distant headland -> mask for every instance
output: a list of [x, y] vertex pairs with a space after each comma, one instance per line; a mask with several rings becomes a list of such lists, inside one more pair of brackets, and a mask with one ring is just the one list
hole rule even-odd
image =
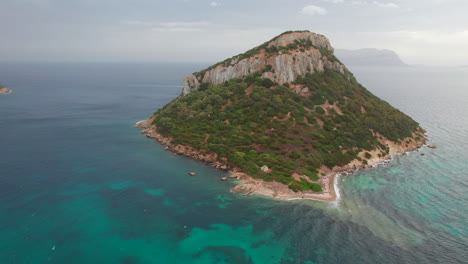
[[400, 67], [409, 66], [401, 60], [397, 53], [391, 50], [368, 48], [363, 49], [351, 50], [341, 49], [337, 49], [334, 54], [344, 63], [349, 66], [367, 66], [390, 67]]
[[184, 87], [180, 96], [159, 110], [150, 118], [137, 124], [148, 137], [154, 138], [172, 152], [209, 163], [217, 168], [231, 171], [231, 177], [241, 180], [242, 184], [230, 189], [235, 192], [243, 192], [245, 196], [254, 193], [282, 199], [315, 199], [333, 202], [336, 198], [335, 182], [336, 175], [351, 173], [360, 168], [369, 167], [406, 152], [420, 148], [426, 141], [423, 129], [414, 120], [371, 93], [360, 84], [340, 60], [335, 57], [333, 48], [325, 36], [306, 31], [288, 31], [257, 47], [211, 66], [184, 78]]

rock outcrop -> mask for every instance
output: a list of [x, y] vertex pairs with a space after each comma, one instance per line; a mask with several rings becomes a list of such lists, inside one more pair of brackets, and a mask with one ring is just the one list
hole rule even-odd
[[200, 88], [201, 83], [205, 83], [220, 84], [234, 78], [241, 78], [253, 73], [262, 72], [262, 77], [271, 79], [272, 81], [280, 84], [291, 83], [298, 77], [307, 73], [322, 72], [326, 69], [331, 69], [345, 74], [346, 67], [333, 56], [334, 51], [329, 41], [325, 36], [306, 31], [299, 32], [287, 32], [262, 45], [255, 48], [245, 53], [219, 63], [205, 70], [184, 78], [184, 87], [181, 95], [185, 95]]
[[4, 87], [0, 85], [0, 94], [6, 94], [10, 92], [10, 90], [5, 87]]

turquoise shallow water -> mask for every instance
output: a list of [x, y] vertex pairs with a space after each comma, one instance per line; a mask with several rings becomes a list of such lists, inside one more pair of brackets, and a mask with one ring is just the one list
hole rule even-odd
[[[467, 204], [468, 138], [468, 69], [449, 68], [351, 69], [368, 89], [416, 119], [428, 132], [430, 142], [439, 146], [435, 150], [427, 148], [400, 157], [385, 165], [339, 178], [341, 200], [330, 204], [312, 201], [281, 202], [256, 196], [242, 197], [227, 191], [235, 183], [218, 180], [226, 174], [196, 161], [173, 155], [132, 127], [136, 121], [143, 119], [180, 93], [181, 77], [203, 67], [199, 65], [151, 64], [0, 64], [0, 80], [14, 92], [0, 97], [0, 263], [423, 263], [466, 263], [468, 252]], [[198, 173], [193, 177], [186, 175], [190, 170]]]

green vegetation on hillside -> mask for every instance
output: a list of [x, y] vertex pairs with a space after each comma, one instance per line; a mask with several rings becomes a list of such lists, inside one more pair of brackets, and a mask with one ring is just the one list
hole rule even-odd
[[[237, 167], [249, 175], [269, 181], [277, 181], [288, 185], [293, 190], [306, 190], [321, 191], [321, 185], [303, 180], [299, 181], [292, 178], [293, 173], [305, 175], [313, 181], [318, 179], [318, 169], [323, 165], [330, 168], [344, 165], [357, 158], [357, 154], [364, 150], [380, 149], [384, 152], [388, 151], [387, 147], [380, 143], [370, 130], [380, 133], [392, 141], [398, 141], [409, 136], [418, 129], [418, 124], [407, 116], [372, 94], [363, 87], [350, 75], [343, 75], [331, 69], [299, 77], [293, 84], [301, 84], [309, 88], [311, 95], [299, 95], [287, 86], [277, 85], [270, 80], [261, 78], [261, 73], [252, 74], [242, 79], [233, 79], [223, 84], [217, 85], [205, 83], [196, 91], [174, 100], [155, 113], [156, 117], [154, 123], [162, 135], [174, 138], [174, 143], [191, 146], [199, 150], [218, 154], [218, 159], [227, 158], [229, 165]], [[270, 167], [272, 172], [264, 172], [259, 169], [264, 165]], [[335, 104], [337, 111], [328, 105]]]

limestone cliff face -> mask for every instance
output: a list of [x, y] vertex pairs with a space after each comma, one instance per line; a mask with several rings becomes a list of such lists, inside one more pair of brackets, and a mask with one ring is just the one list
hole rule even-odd
[[193, 75], [190, 76], [186, 76], [184, 79], [184, 87], [182, 93], [184, 95], [188, 94], [189, 93], [193, 90], [199, 89], [200, 83], [197, 78]]
[[[343, 73], [345, 72], [345, 66], [332, 55], [334, 51], [328, 39], [324, 36], [307, 31], [305, 32], [291, 32], [285, 33], [270, 41], [245, 54], [241, 54], [211, 67], [206, 70], [184, 78], [184, 87], [181, 95], [185, 95], [199, 88], [201, 83], [208, 82], [206, 83], [220, 84], [234, 78], [241, 78], [253, 73], [262, 72], [262, 76], [280, 84], [291, 83], [299, 76], [307, 73], [322, 72], [326, 69], [331, 69]], [[249, 56], [245, 55], [250, 52]]]

